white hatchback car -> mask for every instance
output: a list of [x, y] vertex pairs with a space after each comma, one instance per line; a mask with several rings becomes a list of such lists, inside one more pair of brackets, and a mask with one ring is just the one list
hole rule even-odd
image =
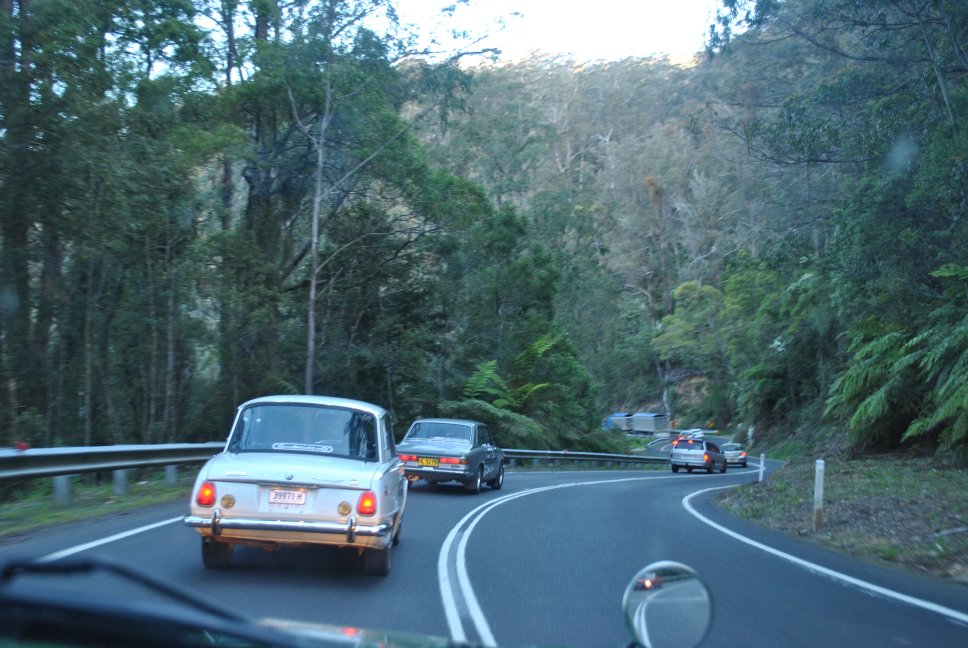
[[203, 564], [210, 568], [227, 567], [237, 543], [273, 550], [283, 546], [326, 545], [358, 549], [368, 574], [385, 576], [389, 573], [391, 546], [398, 542], [407, 493], [403, 467], [396, 454], [388, 413], [377, 405], [349, 399], [313, 396], [267, 396], [240, 404], [225, 450], [207, 461], [196, 479], [185, 524], [200, 533]]

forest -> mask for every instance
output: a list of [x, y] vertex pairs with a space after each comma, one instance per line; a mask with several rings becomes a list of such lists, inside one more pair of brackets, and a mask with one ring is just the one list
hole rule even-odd
[[750, 426], [775, 437], [815, 435], [852, 452], [968, 451], [968, 58], [968, 5], [960, 0], [724, 0], [703, 51], [690, 64], [661, 58], [590, 61], [540, 55], [500, 65], [486, 51], [420, 49], [413, 29], [397, 20], [393, 0], [0, 0], [0, 445], [61, 446], [202, 441], [224, 439], [236, 404], [270, 392], [327, 394], [373, 401], [392, 411], [398, 437], [416, 415], [462, 416], [488, 421], [504, 447], [607, 450], [619, 447], [601, 423], [614, 410], [664, 411], [681, 427], [706, 426], [745, 435]]

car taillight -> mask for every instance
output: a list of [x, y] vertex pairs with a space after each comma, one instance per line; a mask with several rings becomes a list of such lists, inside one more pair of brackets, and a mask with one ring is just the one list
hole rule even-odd
[[357, 510], [360, 515], [367, 516], [371, 516], [375, 514], [377, 506], [375, 493], [369, 490], [362, 493], [358, 501]]
[[417, 460], [417, 456], [413, 454], [400, 454], [399, 457], [401, 461], [405, 461], [412, 462]]
[[747, 456], [747, 452], [746, 451], [742, 451], [740, 456], [742, 457], [746, 457]]
[[459, 465], [464, 465], [468, 463], [467, 457], [440, 457], [440, 464]]
[[704, 453], [704, 458], [703, 456], [704, 461], [709, 461], [710, 458], [708, 453]]
[[213, 506], [216, 498], [215, 485], [211, 482], [205, 481], [199, 488], [196, 495], [196, 504], [200, 506], [207, 507]]

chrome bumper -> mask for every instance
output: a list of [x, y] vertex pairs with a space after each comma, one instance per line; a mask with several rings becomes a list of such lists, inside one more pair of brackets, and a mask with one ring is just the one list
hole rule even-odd
[[464, 468], [444, 469], [429, 467], [404, 466], [405, 476], [433, 480], [446, 481], [450, 480], [469, 481], [474, 478], [474, 473]]
[[359, 525], [355, 516], [350, 516], [346, 523], [313, 521], [291, 521], [250, 518], [222, 518], [219, 509], [214, 509], [211, 517], [187, 515], [182, 520], [189, 527], [210, 530], [213, 536], [221, 535], [222, 529], [255, 531], [308, 533], [330, 535], [343, 537], [347, 543], [353, 543], [356, 537], [388, 537], [392, 531], [392, 525], [385, 523], [370, 525]]

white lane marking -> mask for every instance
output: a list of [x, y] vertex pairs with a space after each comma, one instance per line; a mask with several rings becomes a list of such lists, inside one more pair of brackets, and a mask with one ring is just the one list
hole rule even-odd
[[[441, 547], [438, 559], [438, 580], [442, 601], [449, 630], [452, 639], [459, 642], [468, 640], [454, 593], [459, 593], [462, 597], [480, 640], [486, 646], [495, 646], [495, 640], [472, 587], [466, 566], [466, 548], [471, 532], [483, 516], [498, 506], [512, 500], [529, 495], [550, 490], [579, 486], [659, 479], [681, 479], [681, 477], [670, 475], [658, 476], [619, 478], [609, 480], [574, 482], [534, 488], [500, 497], [481, 504], [470, 511], [452, 528]], [[455, 539], [471, 518], [474, 519], [464, 531], [458, 544], [455, 561], [457, 586], [456, 591], [451, 582], [451, 576], [448, 569], [448, 561]]]
[[724, 486], [704, 489], [683, 497], [682, 503], [688, 512], [701, 521], [719, 531], [742, 542], [785, 560], [807, 570], [859, 588], [868, 592], [889, 598], [933, 612], [937, 613], [968, 625], [968, 614], [937, 604], [892, 590], [833, 570], [797, 557], [751, 539], [729, 529], [703, 516], [690, 503], [691, 499], [704, 493], [736, 486]]
[[107, 537], [52, 553], [37, 559], [37, 562], [52, 562], [77, 553], [135, 535], [147, 531], [183, 520], [183, 516], [173, 518], [144, 526]]

